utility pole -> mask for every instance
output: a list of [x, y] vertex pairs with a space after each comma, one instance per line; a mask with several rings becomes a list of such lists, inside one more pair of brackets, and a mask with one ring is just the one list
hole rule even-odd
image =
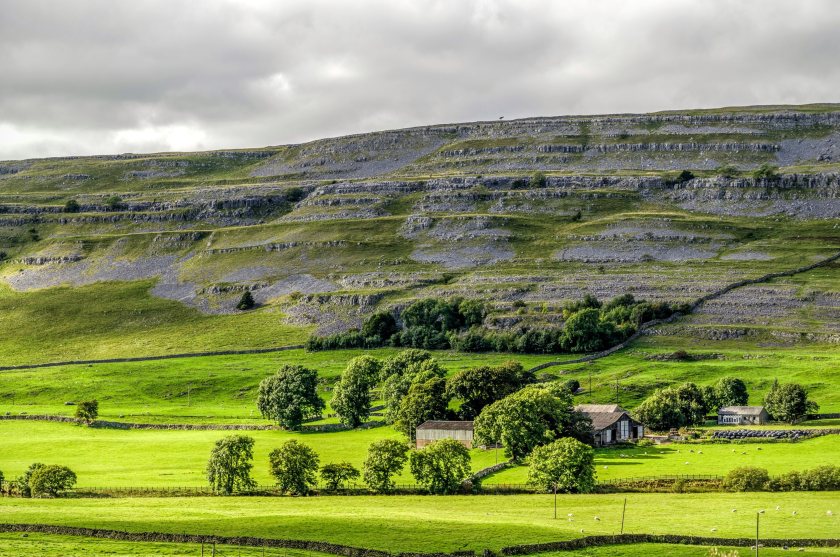
[[756, 531], [755, 552], [755, 557], [758, 557], [759, 553], [759, 525], [760, 513], [756, 512]]
[[591, 364], [587, 367], [589, 367], [589, 402], [591, 403], [593, 402], [592, 393], [592, 369]]
[[615, 387], [615, 401], [616, 405], [620, 405], [619, 394], [619, 390], [620, 386], [619, 384], [619, 380], [616, 380]]
[[557, 519], [557, 484], [555, 481], [554, 486], [554, 519]]

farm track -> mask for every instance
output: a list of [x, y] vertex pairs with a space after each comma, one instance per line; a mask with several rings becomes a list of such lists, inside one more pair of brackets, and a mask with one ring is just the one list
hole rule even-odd
[[[477, 555], [476, 551], [463, 551], [448, 553], [400, 553], [315, 541], [274, 538], [218, 536], [148, 532], [130, 532], [115, 530], [20, 523], [22, 524], [0, 524], [0, 533], [37, 533], [95, 538], [134, 542], [156, 542], [202, 544], [214, 544], [245, 547], [284, 548], [313, 551], [348, 557], [441, 557], [446, 556], [469, 557]], [[671, 535], [631, 534], [588, 536], [569, 540], [504, 547], [497, 553], [490, 550], [483, 550], [484, 557], [492, 555], [523, 555], [610, 545], [624, 545], [645, 543], [654, 544], [673, 544], [703, 546], [726, 546], [749, 547], [755, 544], [754, 538], [725, 538]], [[840, 538], [806, 538], [802, 539], [761, 539], [760, 543], [765, 547], [840, 547]]]

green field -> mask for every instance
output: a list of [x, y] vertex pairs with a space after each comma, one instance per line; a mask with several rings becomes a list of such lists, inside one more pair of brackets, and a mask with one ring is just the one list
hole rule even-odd
[[[157, 422], [224, 422], [255, 421], [263, 423], [255, 407], [257, 385], [283, 364], [299, 364], [314, 368], [328, 381], [335, 380], [352, 357], [365, 353], [384, 358], [398, 351], [393, 349], [310, 352], [298, 350], [267, 354], [201, 357], [140, 362], [80, 365], [0, 372], [0, 412], [72, 415], [73, 407], [63, 403], [92, 398], [99, 399], [101, 416], [105, 419]], [[577, 402], [617, 402], [630, 410], [655, 389], [668, 384], [686, 381], [709, 385], [725, 375], [744, 379], [750, 391], [750, 402], [759, 405], [774, 379], [799, 382], [808, 388], [811, 397], [820, 404], [822, 413], [840, 411], [840, 352], [829, 346], [807, 345], [783, 348], [764, 347], [744, 341], [693, 341], [681, 338], [645, 337], [626, 350], [594, 362], [548, 368], [544, 372], [563, 379], [574, 378], [580, 381], [583, 392], [576, 397]], [[529, 367], [565, 356], [481, 353], [476, 355], [440, 350], [433, 355], [452, 373], [472, 367], [514, 359]], [[697, 355], [714, 354], [714, 358], [688, 362], [650, 360], [651, 355], [670, 353], [680, 348]]]
[[[123, 542], [104, 539], [40, 534], [28, 534], [25, 538], [20, 534], [0, 534], [0, 557], [14, 557], [37, 554], [42, 557], [65, 557], [69, 555], [93, 554], [98, 556], [105, 555], [116, 557], [151, 557], [156, 556], [179, 557], [194, 557], [200, 555], [201, 548], [200, 544], [142, 542]], [[540, 553], [544, 557], [647, 557], [651, 555], [667, 555], [677, 557], [707, 557], [711, 548], [705, 547], [659, 544], [637, 544], [632, 545], [608, 546], [571, 551]], [[216, 545], [216, 557], [325, 557], [321, 553], [289, 549], [244, 547], [240, 546]], [[840, 555], [838, 548], [810, 548], [803, 551], [797, 551], [797, 555], [808, 557]], [[791, 553], [780, 548], [762, 548], [761, 555], [769, 557], [780, 557]], [[729, 551], [735, 550], [746, 557], [750, 553], [748, 548], [719, 548]], [[205, 551], [210, 552], [209, 545], [205, 545]]]
[[[175, 498], [44, 500], [1, 499], [0, 510], [6, 522], [62, 525], [125, 530], [224, 535], [248, 535], [325, 541], [392, 551], [451, 551], [459, 549], [498, 549], [509, 545], [575, 538], [584, 535], [619, 533], [624, 495], [558, 496], [558, 519], [553, 519], [552, 495], [503, 496], [431, 496], [272, 498], [249, 497], [229, 498]], [[839, 508], [840, 498], [837, 493], [753, 493], [745, 494], [628, 494], [624, 532], [710, 536], [733, 537], [749, 537], [755, 533], [755, 512], [763, 508], [763, 536], [779, 538], [809, 537], [814, 538], [836, 537], [840, 527], [840, 516], [828, 516], [825, 511]]]
[[[78, 474], [80, 487], [176, 487], [205, 485], [204, 468], [214, 441], [232, 432], [221, 431], [123, 430], [92, 429], [76, 425], [23, 421], [0, 421], [0, 468], [9, 479], [19, 475], [33, 462], [66, 464]], [[836, 463], [836, 456], [840, 451], [840, 436], [831, 435], [797, 443], [739, 444], [727, 445], [672, 445], [632, 449], [598, 449], [596, 462], [598, 478], [602, 479], [669, 474], [723, 474], [737, 466], [753, 465], [767, 468], [772, 474]], [[254, 477], [262, 485], [273, 484], [268, 473], [267, 454], [288, 439], [297, 439], [311, 446], [319, 453], [322, 464], [346, 460], [360, 468], [370, 442], [386, 437], [399, 438], [399, 434], [389, 427], [330, 433], [294, 433], [279, 431], [253, 431], [244, 433], [256, 439]], [[525, 483], [528, 473], [524, 466], [503, 471], [488, 478], [484, 483], [493, 484]], [[473, 470], [495, 464], [497, 456], [495, 450], [473, 449], [471, 453]], [[400, 483], [414, 483], [407, 468], [399, 479]], [[505, 459], [500, 450], [497, 458]]]
[[[765, 468], [773, 475], [793, 470], [802, 470], [823, 465], [836, 464], [840, 448], [840, 435], [829, 435], [796, 443], [694, 444], [673, 444], [643, 448], [597, 449], [596, 471], [599, 479], [610, 479], [651, 475], [698, 474], [724, 475], [733, 468], [744, 466], [755, 466]], [[527, 467], [521, 466], [501, 471], [487, 479], [484, 483], [523, 483], [527, 481]]]

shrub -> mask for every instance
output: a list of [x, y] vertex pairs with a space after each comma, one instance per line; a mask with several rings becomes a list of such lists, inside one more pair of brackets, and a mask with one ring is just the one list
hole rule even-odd
[[595, 482], [594, 450], [589, 446], [572, 438], [561, 438], [547, 445], [536, 447], [529, 457], [528, 483], [550, 492], [556, 487], [558, 492], [571, 493], [588, 493], [594, 490]]
[[319, 458], [316, 452], [310, 447], [295, 440], [289, 440], [269, 454], [269, 473], [274, 477], [281, 492], [296, 495], [307, 495], [316, 484], [316, 476], [319, 464]]
[[360, 472], [348, 462], [335, 463], [327, 464], [321, 467], [320, 473], [321, 477], [325, 484], [327, 490], [331, 491], [335, 491], [345, 486], [348, 481], [354, 480], [360, 478]]
[[762, 491], [767, 488], [770, 478], [767, 470], [763, 468], [747, 466], [733, 469], [726, 476], [723, 483], [723, 487], [729, 491], [741, 492], [752, 491]]
[[774, 181], [780, 178], [778, 171], [778, 167], [768, 163], [764, 163], [757, 169], [753, 173], [753, 177], [756, 179], [762, 179], [770, 181]]
[[768, 481], [767, 488], [771, 491], [781, 491], [785, 492], [794, 491], [798, 491], [802, 489], [802, 476], [800, 472], [796, 471], [791, 471], [772, 478]]
[[530, 180], [530, 186], [533, 188], [542, 188], [546, 187], [547, 183], [547, 178], [543, 172], [535, 172], [532, 176]]
[[32, 496], [40, 496], [44, 495], [54, 497], [58, 495], [62, 492], [72, 488], [76, 483], [77, 479], [76, 474], [66, 466], [54, 465], [42, 465], [33, 471], [28, 480], [28, 485]]
[[98, 418], [98, 400], [92, 400], [79, 402], [76, 407], [75, 414], [76, 419], [84, 422], [89, 425]]
[[399, 330], [395, 317], [389, 312], [377, 312], [370, 316], [362, 325], [361, 333], [364, 338], [374, 338], [383, 343], [390, 339]]
[[367, 456], [363, 466], [364, 481], [374, 492], [381, 493], [392, 491], [395, 486], [392, 477], [402, 471], [408, 458], [407, 454], [408, 448], [406, 444], [394, 439], [384, 439], [372, 443], [369, 447]]
[[256, 303], [250, 291], [246, 290], [242, 295], [238, 303], [237, 304], [236, 308], [240, 310], [248, 310], [254, 308]]
[[563, 385], [573, 394], [577, 392], [580, 388], [580, 382], [576, 379], [568, 379]]
[[79, 212], [81, 208], [79, 203], [74, 199], [69, 199], [66, 203], [64, 207], [64, 213], [74, 213]]
[[123, 208], [123, 204], [122, 199], [118, 196], [112, 196], [106, 199], [105, 204], [107, 208], [114, 211], [119, 210]]
[[231, 495], [235, 491], [252, 489], [256, 484], [250, 476], [252, 465], [254, 440], [250, 437], [242, 435], [232, 435], [217, 440], [211, 454], [206, 470], [208, 481], [213, 491]]
[[801, 489], [811, 491], [833, 491], [840, 490], [840, 466], [827, 465], [804, 471], [801, 476]]
[[420, 450], [410, 452], [410, 465], [412, 474], [419, 483], [427, 488], [432, 494], [451, 494], [459, 491], [463, 481], [471, 475], [469, 450], [459, 442], [453, 439], [442, 439], [432, 443]]

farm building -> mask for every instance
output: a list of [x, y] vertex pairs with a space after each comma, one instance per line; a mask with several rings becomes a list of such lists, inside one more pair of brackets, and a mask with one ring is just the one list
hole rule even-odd
[[644, 435], [644, 426], [632, 418], [626, 410], [617, 405], [583, 404], [574, 408], [591, 419], [593, 427], [593, 434], [596, 447], [615, 443], [641, 439]]
[[468, 448], [472, 448], [473, 436], [473, 421], [446, 421], [430, 420], [423, 423], [416, 428], [416, 447], [420, 448], [440, 439], [453, 439], [459, 441]]
[[717, 423], [720, 425], [760, 425], [768, 423], [770, 418], [769, 414], [763, 406], [727, 406], [719, 409], [718, 412]]

